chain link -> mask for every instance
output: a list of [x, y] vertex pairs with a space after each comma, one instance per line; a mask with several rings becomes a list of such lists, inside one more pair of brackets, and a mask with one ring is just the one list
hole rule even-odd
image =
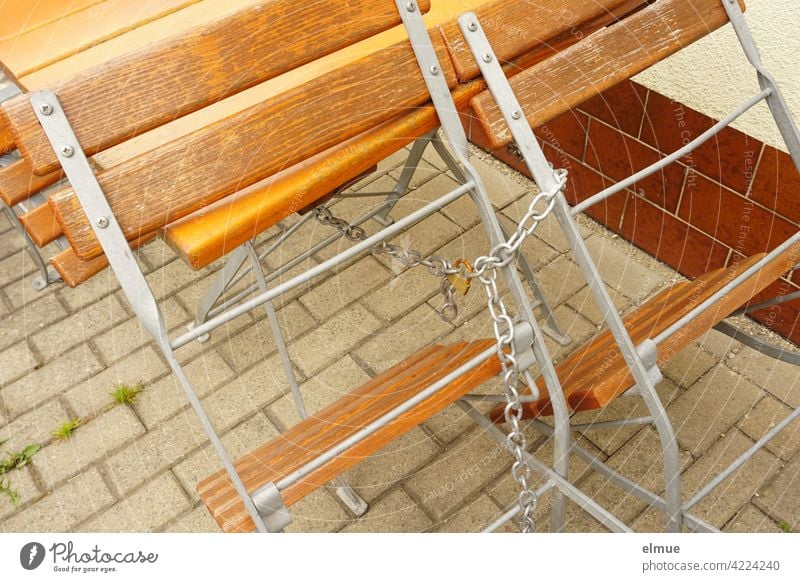
[[[383, 242], [372, 247], [373, 254], [387, 254], [407, 267], [426, 266], [433, 276], [442, 277], [441, 291], [444, 298], [444, 304], [439, 312], [443, 319], [450, 322], [457, 317], [458, 309], [454, 299], [454, 288], [447, 278], [451, 273], [467, 279], [476, 279], [483, 285], [496, 339], [497, 355], [501, 364], [506, 402], [504, 417], [510, 428], [506, 444], [515, 459], [511, 470], [512, 476], [519, 486], [520, 527], [522, 532], [527, 533], [535, 531], [533, 515], [538, 503], [537, 495], [531, 487], [532, 468], [526, 457], [527, 439], [521, 425], [524, 410], [520, 389], [520, 373], [514, 341], [514, 322], [501, 298], [497, 284], [497, 272], [515, 259], [523, 243], [552, 211], [558, 194], [564, 191], [567, 181], [567, 170], [561, 169], [555, 171], [556, 184], [551, 190], [538, 193], [533, 199], [513, 235], [506, 241], [494, 246], [488, 255], [482, 256], [474, 261], [472, 271], [463, 264], [457, 268], [443, 257], [435, 256], [424, 259], [419, 252]], [[368, 238], [364, 230], [336, 217], [325, 207], [318, 207], [316, 211], [317, 220], [340, 230], [349, 240], [362, 241]]]

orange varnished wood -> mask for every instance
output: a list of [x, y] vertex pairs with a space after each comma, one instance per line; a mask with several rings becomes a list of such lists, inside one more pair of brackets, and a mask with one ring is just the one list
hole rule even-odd
[[[294, 0], [269, 0], [237, 12], [227, 17], [164, 40], [81, 73], [53, 89], [57, 95], [84, 150], [92, 154], [174, 119], [390, 28], [401, 21], [393, 0], [354, 0], [345, 3], [337, 0], [321, 0], [305, 3]], [[58, 162], [38, 122], [27, 97], [23, 95], [3, 105], [3, 113], [19, 148], [37, 175], [57, 169]], [[427, 1], [420, 3], [426, 11], [430, 5]]]
[[70, 0], [66, 2], [62, 0], [38, 0], [34, 1], [22, 0], [12, 0], [1, 3], [2, 19], [0, 19], [0, 41], [18, 37], [22, 34], [60, 20], [69, 15], [76, 13], [102, 1], [103, 0]]
[[[98, 179], [119, 223], [129, 240], [153, 231], [213, 202], [374, 127], [408, 109], [422, 105], [428, 100], [428, 93], [409, 42], [403, 41], [281, 94], [242, 113], [209, 126], [183, 139], [99, 174]], [[85, 260], [98, 256], [100, 248], [74, 193], [68, 189], [50, 197], [50, 202], [76, 254]], [[451, 85], [455, 85], [455, 77], [440, 43], [436, 48], [442, 62], [442, 73]]]
[[[83, 261], [77, 257], [71, 249], [67, 248], [51, 258], [50, 261], [65, 283], [70, 287], [76, 287], [106, 269], [109, 265], [107, 258], [103, 255], [87, 261]], [[152, 240], [156, 237], [155, 233], [152, 233], [139, 240], [131, 242], [131, 248], [134, 250]]]
[[[469, 344], [463, 343], [447, 346], [434, 346], [426, 349], [370, 381], [338, 401], [237, 461], [236, 466], [248, 490], [253, 491], [271, 481], [279, 480], [410, 398], [470, 359], [494, 344], [494, 340], [481, 340]], [[427, 399], [343, 454], [324, 465], [304, 479], [281, 492], [284, 502], [290, 506], [409, 430], [423, 422], [464, 394], [497, 374], [500, 365], [495, 357], [491, 359]], [[238, 496], [232, 487], [226, 473], [219, 472], [199, 483], [198, 488], [201, 497], [223, 530], [231, 532], [251, 531], [254, 527]]]
[[[582, 345], [556, 367], [569, 407], [576, 411], [600, 408], [634, 385], [634, 381], [610, 333], [607, 331]], [[658, 335], [765, 255], [759, 254], [744, 260], [734, 267], [712, 271], [690, 283], [679, 283], [650, 300], [624, 319], [626, 328], [635, 344]], [[661, 367], [674, 357], [682, 349], [747, 302], [800, 261], [800, 243], [786, 251], [680, 330], [664, 341], [658, 348], [658, 362]], [[525, 418], [552, 414], [552, 406], [542, 379], [536, 382], [542, 395], [540, 400], [525, 405]], [[498, 406], [489, 414], [494, 423], [503, 421], [503, 408]]]
[[59, 181], [63, 176], [61, 171], [57, 170], [45, 176], [37, 176], [31, 172], [27, 163], [23, 160], [19, 160], [4, 168], [0, 169], [0, 196], [8, 205], [13, 206], [27, 199], [31, 195]]
[[[439, 122], [433, 106], [426, 106], [398, 119], [388, 122], [322, 154], [167, 226], [163, 232], [164, 239], [186, 262], [196, 269], [202, 268], [265, 230], [307, 203], [328, 192], [372, 164], [399, 150], [412, 140], [435, 128]], [[511, 75], [578, 41], [581, 37], [614, 20], [616, 13], [609, 13], [584, 26], [578, 35], [570, 33], [553, 40], [545, 46], [540, 46], [504, 66], [507, 74]], [[452, 93], [457, 107], [464, 107], [471, 98], [482, 90], [483, 84], [477, 80], [458, 86]], [[632, 10], [641, 0], [629, 1], [628, 5], [619, 7], [619, 11]], [[437, 7], [435, 3], [432, 15], [436, 16]]]
[[[594, 0], [590, 2], [576, 2], [572, 0], [550, 0], [534, 2], [527, 0], [496, 0], [479, 7], [474, 11], [496, 54], [501, 62], [509, 61], [567, 32], [580, 30], [586, 24], [609, 14], [630, 2], [630, 0]], [[471, 79], [479, 75], [479, 68], [454, 19], [440, 27], [460, 81]]]
[[[719, 0], [660, 0], [615, 24], [599, 31], [571, 47], [517, 75], [511, 83], [531, 125], [536, 127], [620, 82], [642, 71], [728, 22], [727, 15]], [[511, 142], [512, 136], [493, 98], [487, 91], [472, 100], [471, 105], [490, 139], [490, 148], [501, 148]]]
[[43, 247], [51, 242], [63, 234], [60, 225], [55, 218], [48, 204], [43, 204], [18, 217], [29, 236], [39, 247]]

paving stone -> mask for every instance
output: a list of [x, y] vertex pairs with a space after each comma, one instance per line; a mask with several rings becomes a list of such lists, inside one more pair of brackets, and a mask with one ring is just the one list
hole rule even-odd
[[758, 509], [751, 504], [747, 504], [731, 521], [726, 524], [722, 531], [729, 533], [781, 533], [783, 530], [771, 519]]
[[108, 509], [97, 517], [82, 525], [79, 531], [101, 533], [124, 532], [152, 532], [192, 506], [174, 477], [167, 471]]
[[586, 244], [593, 259], [604, 281], [611, 287], [621, 292], [635, 301], [644, 299], [652, 295], [655, 290], [666, 282], [667, 275], [662, 268], [652, 258], [650, 266], [641, 263], [633, 256], [625, 251], [623, 246], [606, 237], [595, 236], [588, 239]]
[[762, 491], [760, 495], [755, 501], [756, 506], [767, 514], [779, 524], [784, 524], [785, 528], [795, 532], [800, 532], [800, 497], [796, 494], [800, 487], [800, 455], [795, 455], [794, 459], [779, 471], [776, 477]]
[[354, 351], [354, 357], [365, 365], [377, 375], [388, 369], [433, 342], [451, 329], [450, 324], [442, 321], [438, 314], [426, 304], [417, 308], [399, 321], [376, 333], [361, 347]]
[[24, 374], [35, 368], [38, 364], [38, 359], [35, 354], [31, 351], [26, 341], [22, 341], [2, 351], [2, 355], [3, 363], [0, 367], [0, 386], [3, 386], [17, 379]]
[[[2, 479], [5, 483], [9, 490], [13, 491], [19, 495], [19, 506], [15, 507], [8, 495], [0, 495], [0, 523], [13, 514], [17, 512], [25, 511], [22, 508], [36, 501], [42, 494], [42, 492], [34, 480], [30, 466], [17, 470], [13, 470], [2, 475]], [[0, 524], [0, 531], [2, 527]]]
[[[764, 450], [758, 452], [741, 468], [694, 506], [692, 513], [719, 529], [731, 519], [742, 506], [761, 489], [765, 486], [780, 467], [780, 461]], [[684, 496], [693, 495], [751, 446], [752, 442], [739, 431], [733, 429], [687, 470], [683, 478]]]
[[69, 420], [69, 415], [60, 402], [56, 399], [35, 408], [27, 413], [18, 417], [11, 422], [0, 426], [0, 441], [5, 441], [1, 448], [10, 451], [17, 451], [30, 444], [45, 444], [53, 438], [51, 432], [61, 425], [64, 421]]
[[370, 502], [394, 486], [400, 481], [415, 474], [419, 469], [439, 454], [441, 450], [436, 443], [419, 428], [415, 428], [381, 449], [369, 458], [363, 460], [346, 474], [346, 480], [366, 501]]
[[[346, 395], [369, 380], [370, 376], [348, 355], [335, 362], [304, 383], [300, 387], [307, 413], [311, 415]], [[276, 425], [285, 430], [297, 424], [300, 420], [294, 402], [292, 393], [287, 393], [270, 405], [267, 412]]]
[[539, 282], [542, 289], [550, 304], [554, 308], [574, 295], [587, 284], [577, 264], [564, 257], [559, 257], [538, 272]]
[[142, 350], [131, 354], [122, 360], [116, 361], [101, 373], [94, 376], [89, 380], [66, 392], [65, 396], [68, 403], [79, 416], [84, 417], [99, 413], [114, 402], [111, 393], [121, 384], [132, 386], [139, 383], [147, 384], [166, 373], [168, 369], [152, 347], [147, 347]]
[[[138, 318], [134, 317], [127, 320], [102, 333], [95, 336], [93, 341], [105, 362], [112, 362], [122, 358], [142, 347], [144, 344], [153, 343], [152, 337], [141, 325]], [[188, 322], [189, 316], [179, 303], [173, 297], [159, 303], [168, 329], [173, 329], [177, 324]]]
[[0, 308], [4, 313], [29, 308], [36, 301], [48, 295], [56, 295], [61, 286], [58, 284], [51, 285], [40, 291], [34, 289], [32, 283], [33, 279], [38, 276], [38, 271], [28, 275], [22, 280], [16, 281], [3, 288], [3, 291], [10, 304], [11, 309]]
[[[584, 424], [643, 417], [651, 415], [642, 397], [622, 397], [614, 400], [601, 409], [576, 413], [572, 418], [572, 424]], [[643, 429], [645, 425], [632, 425], [624, 427], [616, 427], [586, 430], [583, 435], [607, 455], [613, 454], [636, 434]], [[680, 388], [669, 379], [665, 379], [656, 387], [656, 391], [663, 405], [667, 406], [681, 394]]]
[[127, 495], [155, 475], [178, 462], [193, 450], [206, 443], [207, 437], [195, 415], [190, 411], [178, 415], [154, 428], [106, 460], [105, 464], [109, 477], [121, 495]]
[[166, 533], [223, 533], [216, 522], [211, 516], [205, 506], [200, 505], [180, 517], [166, 527], [163, 531]]
[[145, 430], [140, 421], [127, 406], [116, 406], [115, 408], [77, 428], [68, 439], [54, 441], [39, 452], [33, 461], [42, 478], [43, 482], [48, 489], [54, 489], [57, 484], [97, 461], [106, 458], [122, 445], [144, 434]]
[[563, 304], [554, 309], [554, 317], [559, 326], [560, 330], [572, 340], [571, 343], [565, 346], [558, 343], [549, 336], [545, 335], [545, 341], [551, 357], [557, 362], [562, 360], [571, 354], [575, 349], [596, 336], [599, 333], [595, 325], [571, 308]]
[[[25, 275], [33, 274], [37, 269], [25, 250], [21, 250], [21, 245], [16, 252], [0, 260], [0, 286], [4, 286], [10, 283], [17, 281]], [[0, 238], [3, 242], [15, 239], [20, 237], [14, 237], [4, 236]], [[14, 250], [9, 247], [9, 252]]]
[[286, 533], [302, 532], [306, 533], [319, 532], [330, 532], [338, 530], [348, 522], [348, 514], [326, 489], [320, 489], [296, 503], [290, 509], [293, 520], [291, 524], [285, 528]]
[[699, 338], [697, 343], [704, 349], [720, 359], [725, 359], [733, 351], [737, 351], [742, 347], [741, 343], [714, 329], [711, 329], [704, 334]]
[[[602, 313], [591, 291], [588, 286], [583, 288], [577, 293], [568, 299], [567, 303], [570, 307], [592, 323], [597, 326], [608, 327]], [[612, 289], [607, 289], [619, 314], [624, 314], [630, 310], [631, 304], [629, 300], [622, 294]]]
[[[181, 409], [185, 408], [189, 403], [183, 388], [174, 375], [170, 373], [154, 383], [147, 385], [143, 391], [139, 394], [133, 406], [147, 428], [152, 428]], [[235, 373], [216, 351], [210, 351], [186, 365], [184, 369], [196, 392], [201, 397], [205, 396], [225, 383], [233, 380]]]
[[754, 350], [745, 347], [733, 357], [726, 360], [726, 365], [739, 372], [771, 393], [777, 398], [793, 408], [800, 406], [800, 374], [798, 374], [797, 367], [785, 362], [780, 362], [772, 358], [765, 357]]
[[[474, 421], [462, 409], [455, 405], [450, 405], [423, 423], [424, 428], [440, 443], [445, 444], [450, 443], [469, 429], [475, 426]], [[498, 378], [494, 378], [474, 389], [471, 393], [480, 394], [503, 394], [502, 381]], [[495, 405], [491, 403], [472, 402], [473, 406], [482, 412], [488, 413]]]
[[368, 256], [316, 287], [310, 292], [302, 296], [300, 300], [316, 319], [322, 321], [390, 279], [391, 275], [382, 265], [373, 258]]
[[406, 482], [405, 487], [428, 511], [438, 519], [450, 514], [510, 466], [510, 458], [498, 444], [476, 428], [459, 438], [442, 454]]
[[369, 310], [385, 320], [392, 321], [431, 298], [437, 295], [442, 281], [430, 275], [425, 269], [417, 268], [415, 269], [408, 269], [391, 277], [387, 282], [365, 296], [362, 301]]
[[[414, 174], [409, 185], [409, 189], [413, 191], [432, 179], [441, 174], [441, 170], [422, 159], [417, 166]], [[401, 173], [406, 166], [406, 160], [403, 160], [400, 165], [391, 172], [392, 178], [399, 179]]]
[[431, 521], [417, 504], [399, 487], [392, 491], [370, 506], [369, 511], [363, 516], [350, 522], [342, 531], [346, 533], [365, 533], [420, 532], [427, 530], [431, 525]]
[[[793, 410], [770, 396], [765, 396], [750, 412], [744, 415], [737, 425], [742, 431], [755, 441], [759, 440], [763, 436], [770, 430], [785, 419]], [[770, 441], [766, 445], [766, 449], [785, 460], [790, 460], [800, 449], [800, 417], [788, 425]]]
[[444, 519], [435, 526], [435, 531], [442, 533], [477, 533], [483, 530], [501, 515], [502, 511], [485, 493], [471, 502], [449, 517]]
[[718, 361], [718, 360], [696, 345], [691, 343], [674, 356], [667, 364], [662, 367], [663, 374], [682, 387], [688, 387], [694, 384], [703, 375], [711, 369]]
[[45, 359], [49, 360], [63, 353], [75, 345], [88, 341], [93, 336], [110, 328], [128, 317], [122, 306], [117, 300], [116, 296], [111, 295], [89, 306], [84, 307], [71, 316], [56, 323], [49, 325], [39, 333], [30, 334], [34, 344]]
[[0, 532], [70, 532], [76, 525], [116, 501], [96, 469], [91, 469], [82, 473], [75, 478], [35, 503], [0, 522]]
[[309, 377], [348, 352], [360, 342], [377, 331], [380, 327], [380, 322], [360, 305], [356, 304], [340, 312], [335, 316], [289, 346], [292, 361]]
[[28, 410], [49, 398], [64, 392], [68, 388], [79, 383], [84, 382], [102, 369], [102, 365], [91, 351], [85, 346], [79, 346], [51, 362], [32, 372], [0, 391], [0, 397], [6, 409], [12, 417]]
[[[231, 457], [235, 460], [260, 446], [277, 435], [277, 431], [262, 414], [257, 413], [220, 437], [222, 442]], [[220, 470], [222, 466], [220, 459], [210, 444], [209, 444], [175, 466], [173, 470], [184, 489], [195, 503], [200, 501], [196, 488], [199, 482]]]
[[203, 271], [195, 272], [186, 263], [181, 260], [175, 260], [147, 275], [147, 281], [157, 301], [160, 301], [197, 280], [203, 277]]
[[55, 295], [49, 294], [23, 309], [4, 317], [3, 325], [0, 329], [0, 350], [5, 348], [27, 337], [33, 335], [49, 326], [54, 322], [66, 316], [67, 312], [59, 302]]
[[58, 294], [62, 301], [67, 305], [71, 312], [75, 312], [83, 307], [94, 303], [104, 297], [120, 290], [120, 286], [118, 280], [110, 268], [101, 272], [75, 288], [66, 288], [59, 289]]
[[136, 254], [145, 265], [148, 273], [162, 267], [177, 258], [175, 253], [166, 243], [163, 239], [158, 238], [138, 249]]
[[276, 355], [226, 384], [214, 392], [203, 398], [202, 405], [217, 430], [226, 430], [267, 405], [289, 390], [289, 385], [285, 377], [278, 356]]
[[745, 414], [751, 411], [764, 392], [744, 378], [722, 366], [716, 366], [682, 395], [668, 408], [668, 413], [676, 432], [679, 443], [696, 456], [700, 455], [726, 432]]

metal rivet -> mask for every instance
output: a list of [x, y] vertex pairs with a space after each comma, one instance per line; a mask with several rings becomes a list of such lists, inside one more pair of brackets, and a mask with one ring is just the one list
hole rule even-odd
[[493, 58], [491, 54], [490, 54], [487, 53], [482, 56], [484, 62], [488, 63], [492, 62]]
[[473, 32], [477, 31], [478, 27], [477, 23], [475, 22], [470, 22], [468, 26], [468, 29]]
[[61, 150], [62, 155], [66, 157], [71, 157], [74, 153], [74, 149], [72, 146], [68, 145], [64, 145], [65, 146], [62, 146], [60, 152]]
[[102, 229], [104, 229], [109, 226], [109, 221], [107, 217], [101, 216], [96, 221], [97, 226]]
[[511, 117], [516, 120], [519, 120], [522, 116], [521, 112], [518, 110], [516, 110], [512, 112]]
[[432, 65], [430, 68], [430, 72], [434, 75], [438, 75], [440, 72], [440, 70], [438, 66], [436, 65]]
[[40, 110], [43, 115], [51, 115], [53, 111], [53, 106], [48, 103], [44, 103], [40, 106]]
[[416, 4], [413, 2], [408, 2], [406, 6], [407, 11], [410, 12], [414, 12], [416, 9]]

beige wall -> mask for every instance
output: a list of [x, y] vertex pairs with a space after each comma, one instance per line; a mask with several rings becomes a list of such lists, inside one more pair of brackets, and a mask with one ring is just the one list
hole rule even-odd
[[[647, 86], [690, 107], [717, 119], [726, 115], [740, 103], [757, 92], [758, 88], [753, 71], [745, 59], [731, 26], [726, 26], [640, 75], [637, 80]], [[800, 6], [800, 0], [745, 0], [748, 6], [746, 16], [765, 63], [776, 79], [796, 119], [800, 120]], [[785, 150], [766, 105], [762, 103], [737, 121], [734, 126], [758, 139]]]

